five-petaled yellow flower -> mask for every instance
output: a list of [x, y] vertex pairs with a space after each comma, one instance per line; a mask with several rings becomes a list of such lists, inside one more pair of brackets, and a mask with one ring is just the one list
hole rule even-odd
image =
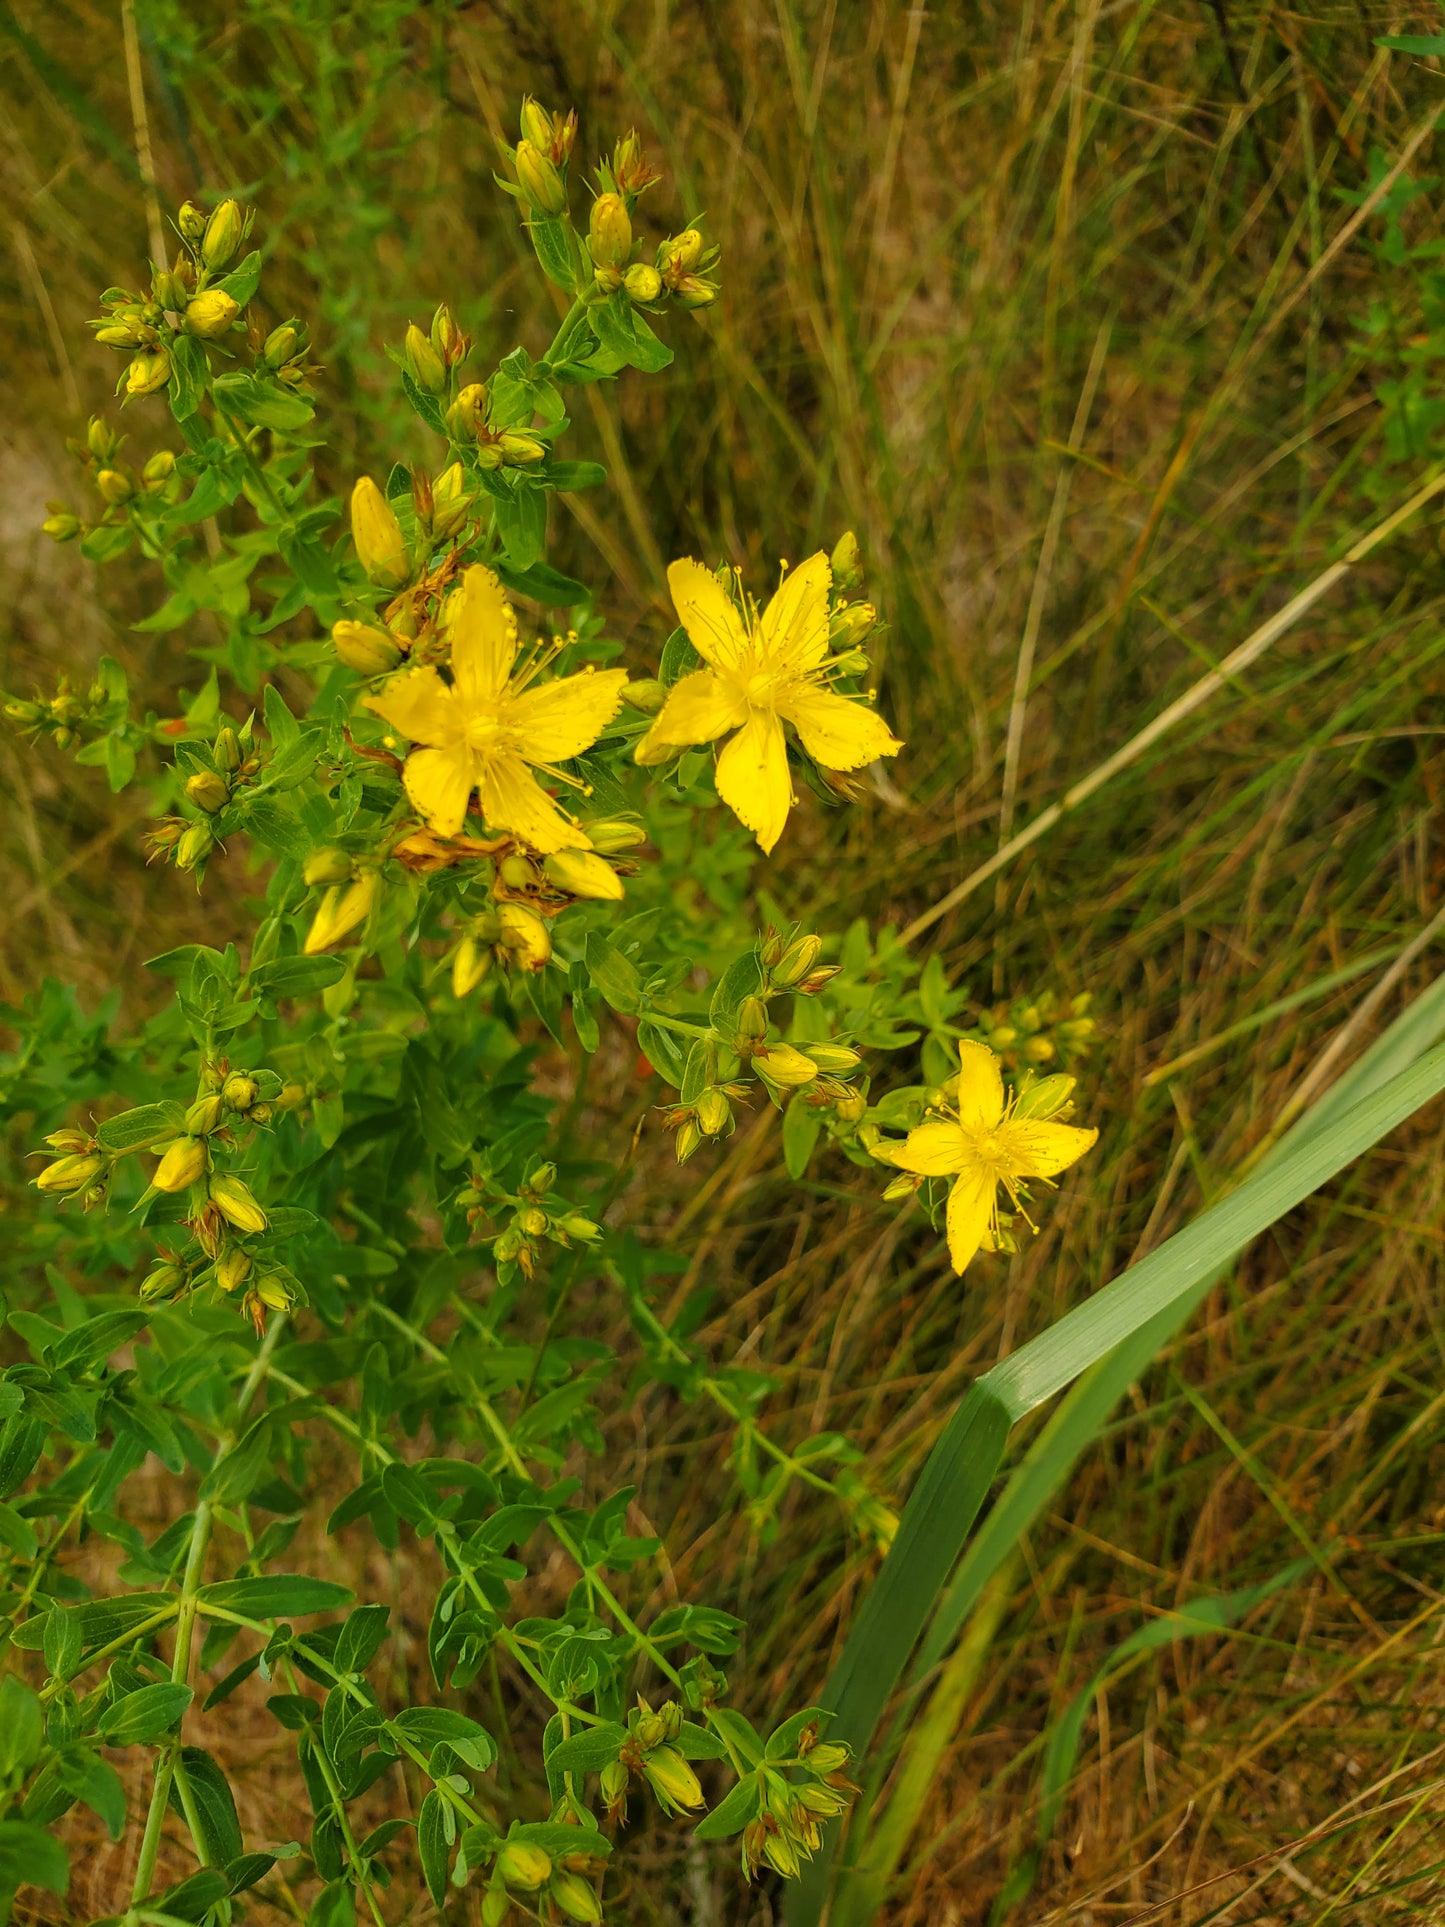
[[746, 619], [712, 574], [693, 559], [676, 560], [668, 570], [669, 585], [682, 627], [707, 666], [679, 679], [636, 752], [638, 762], [660, 762], [669, 750], [713, 741], [736, 730], [716, 758], [717, 793], [769, 853], [782, 833], [793, 798], [783, 726], [790, 722], [806, 754], [826, 769], [847, 772], [899, 751], [902, 746], [865, 700], [840, 695], [828, 687], [831, 566], [821, 551], [789, 573], [761, 615], [750, 607]]
[[514, 675], [518, 652], [516, 620], [496, 575], [484, 566], [471, 566], [447, 606], [446, 621], [451, 650], [451, 684], [429, 665], [397, 674], [366, 704], [414, 744], [402, 768], [407, 794], [436, 833], [451, 838], [460, 832], [475, 789], [483, 817], [494, 830], [509, 832], [541, 853], [591, 848], [589, 837], [557, 806], [531, 773], [537, 767], [562, 782], [569, 780], [551, 766], [577, 756], [591, 746], [619, 709], [626, 670], [591, 670], [543, 683], [533, 683], [547, 652], [538, 652]]
[[[1073, 1164], [1096, 1142], [1098, 1131], [1063, 1125], [1044, 1115], [1028, 1115], [1028, 1094], [1006, 1101], [997, 1055], [981, 1042], [966, 1039], [960, 1043], [960, 1070], [955, 1117], [925, 1122], [911, 1132], [903, 1145], [889, 1148], [887, 1161], [915, 1175], [955, 1177], [946, 1210], [947, 1239], [953, 1268], [960, 1275], [981, 1247], [997, 1247], [997, 1191], [1002, 1185], [1015, 1209], [1020, 1209], [1020, 1181], [1051, 1178]], [[1066, 1099], [1071, 1080], [1050, 1080], [1058, 1094], [1046, 1108], [1055, 1111]]]

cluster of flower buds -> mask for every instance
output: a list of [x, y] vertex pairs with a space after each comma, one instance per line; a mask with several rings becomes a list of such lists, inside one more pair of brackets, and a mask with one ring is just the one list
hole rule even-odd
[[1033, 998], [1021, 997], [996, 1005], [980, 1014], [976, 1034], [1000, 1059], [1006, 1074], [1015, 1075], [1054, 1064], [1066, 1069], [1088, 1055], [1096, 1034], [1096, 1020], [1088, 1014], [1092, 997], [1087, 993], [1063, 999], [1048, 990]]
[[86, 1211], [106, 1202], [114, 1158], [103, 1151], [95, 1137], [78, 1129], [66, 1128], [50, 1134], [43, 1142], [57, 1156], [33, 1181], [43, 1194], [61, 1199], [79, 1196]]
[[[492, 1239], [494, 1258], [499, 1268], [516, 1265], [529, 1280], [534, 1276], [541, 1240], [569, 1249], [575, 1244], [592, 1245], [602, 1236], [601, 1226], [572, 1207], [568, 1200], [555, 1191], [556, 1167], [545, 1161], [530, 1168], [517, 1192], [507, 1192], [493, 1183], [484, 1172], [473, 1172], [453, 1201], [466, 1215], [469, 1227]], [[487, 1221], [502, 1228], [496, 1231], [486, 1230]]]
[[547, 1921], [602, 1922], [603, 1912], [595, 1883], [606, 1868], [605, 1860], [584, 1850], [560, 1853], [526, 1837], [525, 1828], [514, 1837], [508, 1837], [498, 1848], [489, 1884], [481, 1903], [482, 1927], [500, 1927], [511, 1918], [514, 1896], [522, 1896], [519, 1903], [529, 1915]]
[[55, 695], [47, 697], [37, 692], [33, 699], [8, 698], [2, 711], [9, 722], [34, 740], [48, 736], [58, 748], [68, 749], [74, 746], [88, 727], [97, 721], [97, 712], [109, 701], [105, 691], [95, 687], [85, 697], [71, 690], [68, 678], [58, 678]]
[[503, 181], [498, 183], [524, 206], [530, 219], [555, 219], [566, 214], [568, 205], [566, 171], [576, 140], [578, 123], [575, 110], [563, 115], [550, 113], [531, 97], [525, 98], [520, 113], [520, 138], [516, 148], [506, 150], [515, 172], [515, 184]]
[[194, 816], [171, 815], [160, 819], [143, 839], [153, 857], [166, 857], [184, 872], [196, 871], [219, 844], [216, 820], [229, 807], [238, 789], [260, 770], [262, 761], [253, 744], [250, 718], [238, 729], [229, 722], [222, 724], [208, 750], [192, 744], [185, 749], [185, 760], [191, 767], [183, 785], [183, 795], [198, 813]]
[[130, 357], [120, 384], [129, 399], [154, 393], [165, 387], [173, 373], [171, 342], [183, 334], [208, 343], [220, 340], [237, 330], [245, 331], [244, 313], [250, 292], [226, 284], [228, 271], [248, 236], [254, 216], [233, 199], [224, 200], [209, 213], [191, 201], [182, 205], [175, 223], [183, 245], [171, 268], [154, 268], [148, 295], [112, 286], [100, 297], [101, 315], [91, 322], [98, 342]]
[[738, 1009], [733, 1046], [762, 1082], [776, 1105], [789, 1093], [806, 1089], [809, 1101], [828, 1106], [858, 1104], [861, 1115], [862, 1095], [844, 1080], [861, 1065], [861, 1055], [849, 1045], [809, 1040], [802, 1049], [772, 1036], [767, 1007], [770, 998], [781, 993], [812, 996], [837, 974], [837, 967], [821, 964], [822, 940], [806, 933], [788, 940], [770, 927], [758, 947], [763, 980], [758, 993], [744, 999]]
[[[840, 1743], [817, 1742], [815, 1729], [805, 1728], [794, 1761], [770, 1762], [758, 1770], [761, 1794], [760, 1814], [743, 1830], [741, 1844], [743, 1871], [749, 1880], [765, 1865], [785, 1878], [795, 1878], [821, 1844], [823, 1827], [847, 1809], [857, 1789], [844, 1773], [851, 1749]], [[803, 1771], [802, 1781], [789, 1778], [788, 1767]]]
[[253, 312], [248, 318], [247, 341], [254, 355], [257, 372], [270, 376], [289, 387], [303, 391], [319, 369], [309, 361], [310, 337], [306, 323], [294, 316], [263, 334]]
[[627, 1718], [627, 1737], [620, 1745], [617, 1759], [602, 1768], [599, 1780], [609, 1822], [616, 1824], [625, 1819], [627, 1793], [633, 1779], [643, 1779], [651, 1787], [665, 1813], [672, 1816], [704, 1805], [704, 1794], [693, 1769], [675, 1743], [684, 1729], [684, 1710], [676, 1701], [665, 1701], [656, 1711], [641, 1695]]
[[427, 394], [437, 397], [451, 394], [454, 382], [454, 371], [470, 351], [472, 344], [471, 337], [460, 328], [448, 305], [442, 304], [434, 312], [428, 332], [413, 323], [407, 326], [401, 362], [412, 381]]
[[[178, 497], [180, 485], [174, 452], [162, 449], [152, 454], [138, 471], [117, 459], [122, 440], [100, 416], [91, 418], [83, 443], [67, 437], [66, 447], [87, 470], [102, 500], [101, 525], [114, 525], [129, 520], [134, 509], [149, 502], [170, 503]], [[47, 516], [42, 525], [42, 531], [59, 544], [86, 536], [94, 525], [85, 521], [61, 501], [47, 502]]]
[[451, 441], [456, 445], [475, 450], [475, 462], [481, 469], [495, 470], [505, 467], [524, 470], [535, 468], [547, 459], [547, 444], [540, 435], [515, 426], [493, 425], [490, 414], [492, 398], [488, 383], [472, 382], [461, 387], [445, 411], [446, 428]]

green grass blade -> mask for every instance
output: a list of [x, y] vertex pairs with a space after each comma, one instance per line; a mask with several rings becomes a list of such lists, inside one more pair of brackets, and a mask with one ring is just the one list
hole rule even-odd
[[[1438, 1046], [1370, 1089], [1400, 1055], [1413, 1055], [1445, 1002], [1436, 985], [1402, 1018], [1350, 1075], [1358, 1102], [1321, 1124], [1319, 1104], [1250, 1179], [1135, 1266], [981, 1378], [961, 1404], [928, 1461], [903, 1515], [896, 1541], [867, 1596], [822, 1701], [836, 1713], [830, 1734], [866, 1748], [1002, 1459], [1010, 1425], [1081, 1375], [1109, 1362], [1071, 1412], [1071, 1423], [1043, 1434], [1036, 1449], [1027, 1503], [1009, 1507], [1015, 1523], [990, 1534], [990, 1559], [978, 1561], [962, 1608], [965, 1613], [1001, 1556], [1087, 1443], [1116, 1398], [1205, 1293], [1221, 1269], [1257, 1236], [1445, 1089], [1445, 1046]], [[822, 1919], [837, 1838], [833, 1833], [795, 1890], [787, 1917], [792, 1927], [810, 1927]]]

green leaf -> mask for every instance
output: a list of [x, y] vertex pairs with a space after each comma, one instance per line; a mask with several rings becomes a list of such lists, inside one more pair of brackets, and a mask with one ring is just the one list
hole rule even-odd
[[514, 486], [506, 487], [493, 497], [495, 523], [504, 547], [503, 562], [514, 573], [525, 573], [539, 563], [545, 543], [546, 523], [546, 493], [542, 486], [520, 477]]
[[423, 1801], [418, 1820], [418, 1851], [426, 1884], [433, 1901], [440, 1909], [446, 1897], [449, 1853], [445, 1830], [445, 1809], [440, 1795], [434, 1790], [428, 1793]]
[[254, 249], [243, 258], [239, 264], [215, 286], [227, 294], [243, 308], [254, 298], [260, 283], [262, 264], [260, 252]]
[[217, 1607], [251, 1618], [276, 1618], [298, 1616], [336, 1609], [350, 1604], [354, 1596], [350, 1588], [306, 1575], [278, 1574], [219, 1582], [199, 1589], [198, 1598], [202, 1607]]
[[731, 1031], [735, 1024], [738, 1010], [745, 997], [757, 995], [762, 987], [762, 973], [755, 951], [748, 950], [731, 963], [715, 987], [710, 1004], [710, 1022], [720, 1030]]
[[486, 1756], [488, 1764], [496, 1757], [495, 1744], [486, 1729], [474, 1720], [449, 1708], [435, 1707], [413, 1707], [402, 1710], [390, 1723], [416, 1746], [429, 1748], [442, 1743], [469, 1742]]
[[534, 215], [526, 224], [537, 258], [548, 278], [557, 286], [570, 295], [577, 291], [579, 266], [571, 223], [564, 218]]
[[107, 1744], [117, 1747], [152, 1743], [162, 1738], [191, 1704], [194, 1691], [187, 1685], [157, 1682], [127, 1694], [108, 1708], [99, 1718], [98, 1731]]
[[340, 958], [328, 956], [278, 958], [259, 966], [250, 973], [248, 981], [253, 994], [264, 996], [273, 1000], [311, 995], [339, 981], [345, 975], [345, 964]]
[[784, 1114], [782, 1136], [785, 1164], [789, 1174], [795, 1181], [803, 1178], [823, 1128], [821, 1113], [813, 1106], [807, 1104], [799, 1092], [791, 1099]]
[[64, 1896], [68, 1888], [70, 1869], [67, 1855], [61, 1844], [42, 1828], [16, 1820], [0, 1820], [0, 1899], [24, 1883]]
[[552, 1749], [545, 1758], [549, 1774], [597, 1772], [615, 1760], [628, 1737], [626, 1727], [613, 1722], [604, 1722], [573, 1734]]
[[97, 1128], [96, 1137], [102, 1148], [112, 1152], [129, 1152], [183, 1134], [185, 1127], [185, 1111], [179, 1103], [170, 1099], [133, 1108], [105, 1121]]
[[750, 1774], [736, 1785], [711, 1812], [707, 1814], [694, 1830], [694, 1838], [701, 1840], [725, 1839], [740, 1832], [759, 1814], [762, 1801], [762, 1788], [758, 1775]]
[[204, 350], [194, 337], [180, 334], [172, 341], [170, 349], [172, 365], [171, 379], [167, 385], [171, 413], [177, 421], [184, 422], [197, 413], [210, 378], [209, 366]]
[[686, 1073], [686, 1057], [675, 1035], [645, 1015], [638, 1021], [637, 1040], [639, 1048], [649, 1061], [672, 1085], [680, 1087]]
[[606, 470], [601, 464], [589, 461], [564, 461], [551, 463], [542, 477], [545, 484], [555, 489], [572, 491], [602, 485], [606, 479]]
[[198, 1922], [219, 1902], [228, 1898], [232, 1890], [229, 1878], [218, 1868], [204, 1868], [156, 1896], [146, 1906], [155, 1913], [183, 1921]]
[[27, 1519], [8, 1504], [0, 1501], [0, 1542], [27, 1562], [35, 1558], [39, 1545], [38, 1537]]
[[[219, 1865], [228, 1865], [242, 1854], [244, 1845], [234, 1799], [225, 1775], [213, 1757], [203, 1749], [184, 1746], [176, 1758], [176, 1778], [184, 1780], [198, 1824], [205, 1858]], [[180, 1787], [173, 1782], [169, 1804], [180, 1819], [189, 1820], [182, 1806]]]
[[589, 593], [585, 586], [540, 561], [523, 570], [500, 563], [494, 565], [498, 578], [510, 589], [547, 606], [571, 608], [588, 601]]
[[283, 432], [293, 432], [313, 420], [315, 406], [308, 398], [278, 382], [243, 371], [235, 371], [215, 377], [211, 384], [213, 397], [224, 412], [249, 424]]
[[635, 966], [596, 930], [587, 935], [585, 951], [587, 969], [593, 982], [613, 1009], [623, 1014], [633, 1014], [638, 1010], [642, 992], [642, 979]]
[[27, 1772], [39, 1757], [43, 1740], [44, 1722], [42, 1706], [37, 1694], [13, 1673], [8, 1673], [0, 1678], [0, 1779]]
[[130, 547], [132, 532], [128, 524], [114, 525], [100, 525], [90, 530], [82, 539], [79, 545], [81, 554], [88, 560], [103, 563], [114, 559], [125, 552]]

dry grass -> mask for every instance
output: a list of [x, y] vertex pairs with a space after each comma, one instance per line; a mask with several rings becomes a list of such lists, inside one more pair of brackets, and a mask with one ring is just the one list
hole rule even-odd
[[[145, 7], [161, 192], [254, 183], [297, 310], [319, 312], [345, 461], [408, 431], [381, 393], [380, 342], [446, 296], [489, 343], [504, 346], [530, 278], [488, 178], [494, 135], [522, 88], [579, 106], [587, 146], [636, 116], [669, 162], [668, 215], [703, 209], [725, 248], [725, 307], [681, 344], [675, 376], [605, 397], [580, 425], [618, 484], [565, 531], [560, 562], [604, 576], [609, 615], [651, 654], [665, 557], [699, 547], [768, 568], [852, 524], [866, 538], [873, 594], [893, 625], [885, 697], [911, 743], [890, 792], [808, 838], [777, 886], [819, 927], [916, 914], [1199, 674], [1408, 488], [1412, 470], [1386, 466], [1356, 326], [1370, 300], [1399, 292], [1356, 243], [1314, 273], [1376, 148], [1395, 156], [1437, 110], [1439, 77], [1373, 50], [1374, 33], [1438, 25], [1428, 7], [1278, 4], [865, 6], [663, 4], [636, 16], [596, 4], [347, 10], [253, 3], [238, 9]], [[1121, 1638], [1160, 1609], [1312, 1559], [1315, 1571], [1251, 1618], [1243, 1635], [1154, 1654], [1099, 1698], [1061, 1830], [1017, 1919], [1297, 1924], [1440, 1917], [1441, 1458], [1440, 1131], [1410, 1130], [1255, 1250], [1142, 1387], [1023, 1551], [997, 1636], [884, 1912], [895, 1923], [980, 1923], [1030, 1834], [1040, 1735]], [[800, 1192], [776, 1179], [760, 1127], [739, 1133], [702, 1208], [654, 1167], [628, 1207], [687, 1252], [718, 1298], [708, 1343], [779, 1378], [769, 1417], [784, 1439], [836, 1425], [864, 1445], [872, 1478], [900, 1498], [967, 1379], [1196, 1212], [1255, 1143], [1360, 991], [1330, 994], [1146, 1088], [1147, 1074], [1309, 981], [1414, 932], [1439, 900], [1441, 570], [1434, 513], [1325, 603], [1256, 670], [928, 938], [980, 1000], [1045, 985], [1094, 991], [1106, 1036], [1085, 1092], [1106, 1139], [1023, 1256], [954, 1280], [916, 1219], [891, 1220], [843, 1165]], [[76, 346], [91, 298], [146, 241], [114, 16], [17, 2], [12, 17], [55, 66], [2, 38], [9, 253], [0, 264], [12, 386], [0, 534], [9, 685], [117, 652], [159, 705], [180, 657], [123, 627], [146, 605], [140, 581], [104, 585], [30, 534], [46, 496], [67, 492], [57, 434], [105, 398], [106, 367]], [[724, 1432], [658, 1395], [619, 1421], [615, 1445], [672, 1557], [662, 1583], [745, 1609], [754, 1629], [742, 1695], [761, 1706], [820, 1682], [872, 1558], [799, 1498], [768, 1547], [727, 1504]], [[15, 801], [0, 848], [5, 994], [52, 972], [137, 999], [126, 966], [201, 915], [184, 888], [146, 872], [94, 776], [10, 748], [2, 766]], [[737, 1895], [676, 1861], [655, 1840], [677, 1912], [633, 1892], [626, 1918], [743, 1919]], [[1034, 654], [1012, 767], [1006, 751], [1022, 638]], [[1424, 956], [1380, 1016], [1429, 978]]]

